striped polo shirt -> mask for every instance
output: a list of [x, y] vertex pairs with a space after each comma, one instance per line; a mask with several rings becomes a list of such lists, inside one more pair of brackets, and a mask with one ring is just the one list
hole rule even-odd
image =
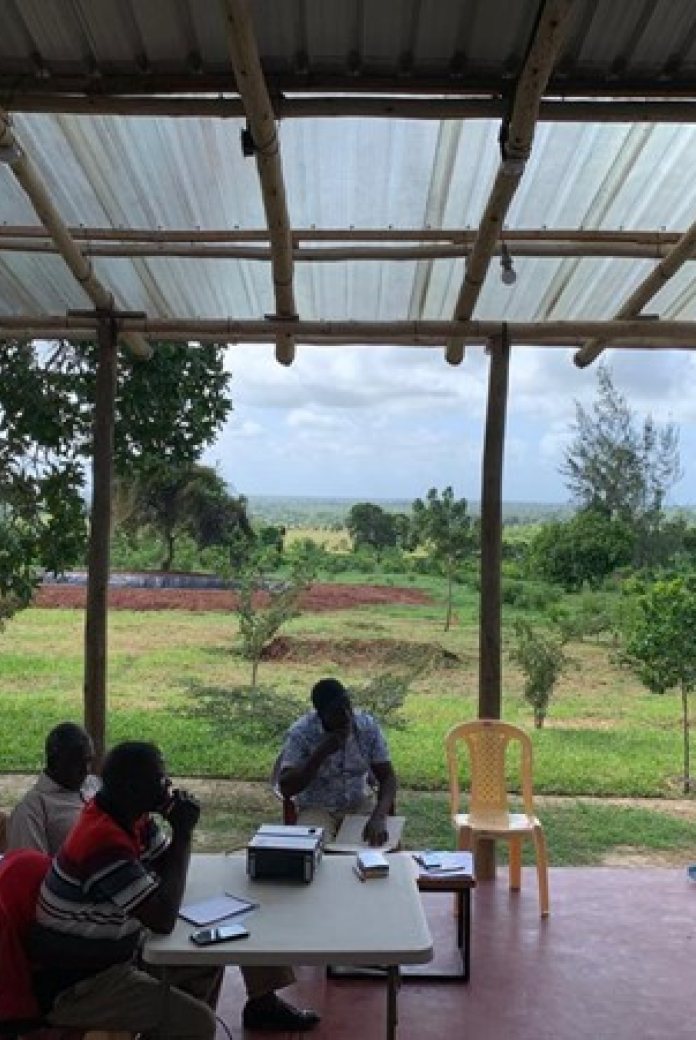
[[166, 839], [151, 817], [143, 817], [130, 832], [102, 807], [99, 794], [82, 811], [76, 823], [52, 864], [40, 892], [31, 944], [43, 968], [75, 969], [91, 975], [113, 964], [130, 960], [138, 946], [142, 925], [131, 913], [157, 889], [160, 879], [147, 868], [166, 848]]

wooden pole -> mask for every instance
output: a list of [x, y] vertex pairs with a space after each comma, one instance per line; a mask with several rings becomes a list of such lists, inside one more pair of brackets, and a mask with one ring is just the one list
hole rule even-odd
[[[479, 649], [479, 718], [501, 718], [502, 690], [501, 576], [502, 552], [502, 501], [504, 449], [509, 373], [510, 349], [509, 337], [504, 335], [491, 341], [488, 396], [483, 459], [481, 501], [481, 555]], [[482, 880], [489, 880], [495, 877], [495, 841], [484, 840], [477, 845], [477, 877]]]
[[[472, 316], [489, 267], [495, 244], [499, 240], [508, 209], [523, 174], [531, 148], [542, 95], [546, 87], [563, 40], [573, 7], [573, 0], [546, 0], [526, 59], [516, 87], [509, 123], [503, 124], [501, 142], [502, 157], [466, 267], [464, 278], [455, 307], [455, 320], [467, 320]], [[464, 340], [454, 337], [447, 342], [446, 359], [451, 364], [460, 364], [464, 353]]]
[[[75, 279], [98, 309], [108, 311], [114, 308], [114, 300], [112, 295], [95, 275], [91, 264], [76, 244], [31, 161], [14, 134], [10, 116], [0, 108], [0, 146], [6, 154], [6, 163], [29, 199], [37, 215]], [[136, 357], [146, 358], [151, 357], [151, 349], [138, 333], [124, 333], [123, 339]]]
[[[696, 322], [633, 319], [604, 321], [558, 321], [506, 323], [512, 345], [555, 348], [572, 346], [594, 337], [609, 341], [626, 349], [696, 349]], [[491, 320], [449, 321], [342, 321], [297, 321], [294, 334], [304, 342], [364, 346], [372, 344], [394, 344], [408, 346], [440, 346], [455, 335], [469, 343], [482, 344], [502, 334], [504, 322]], [[119, 325], [155, 339], [170, 339], [184, 342], [215, 341], [229, 343], [270, 343], [285, 329], [285, 322], [275, 319], [264, 320], [202, 319], [197, 318], [151, 319], [119, 315]], [[93, 334], [95, 319], [71, 314], [50, 316], [0, 315], [0, 336], [22, 335], [35, 338], [58, 338]]]
[[[173, 257], [193, 259], [226, 259], [263, 262], [272, 262], [272, 253], [267, 246], [153, 240], [149, 241], [103, 240], [94, 242], [86, 241], [80, 246], [84, 256], [126, 257]], [[381, 261], [390, 262], [466, 258], [470, 252], [470, 246], [457, 243], [390, 245], [296, 246], [292, 249], [294, 262], [330, 263], [360, 261]], [[506, 244], [513, 257], [553, 258], [586, 257], [655, 259], [669, 256], [672, 246], [664, 244], [643, 244], [626, 241], [593, 241], [589, 237], [583, 242], [568, 240], [517, 239], [512, 244], [506, 233]], [[34, 236], [24, 237], [9, 237], [0, 228], [0, 252], [51, 254], [59, 252], [54, 242]], [[501, 253], [501, 245], [497, 242], [492, 251], [493, 257]], [[693, 247], [687, 261], [696, 258]]]
[[[504, 115], [506, 104], [501, 97], [372, 97], [357, 94], [340, 97], [289, 97], [275, 95], [272, 102], [276, 119], [317, 118], [393, 118], [415, 120], [458, 120], [499, 119]], [[14, 112], [29, 113], [54, 113], [76, 115], [115, 115], [136, 117], [209, 118], [243, 118], [246, 112], [240, 97], [159, 97], [102, 93], [35, 93], [23, 91], [8, 91], [1, 95], [5, 108]], [[539, 122], [693, 124], [696, 120], [696, 102], [688, 99], [653, 100], [647, 99], [598, 100], [550, 99], [540, 101]], [[190, 87], [198, 85], [192, 79]]]
[[[287, 206], [280, 153], [279, 137], [274, 112], [261, 67], [248, 0], [222, 0], [227, 29], [229, 51], [239, 93], [243, 102], [255, 156], [270, 237], [272, 260], [272, 274], [276, 305], [276, 317], [290, 323], [297, 319], [293, 285], [293, 261], [292, 234]], [[291, 364], [295, 353], [294, 338], [286, 329], [276, 337], [276, 359], [285, 366]]]
[[[555, 229], [539, 228], [517, 229], [506, 228], [503, 235], [505, 243], [516, 253], [527, 248], [531, 249], [538, 245], [558, 246], [560, 250], [575, 244], [589, 251], [593, 246], [606, 247], [609, 252], [596, 255], [630, 255], [659, 258], [681, 239], [685, 232], [655, 230]], [[88, 246], [97, 243], [138, 243], [150, 246], [157, 244], [220, 244], [269, 243], [268, 228], [196, 229], [148, 229], [74, 226], [67, 229], [72, 238]], [[397, 243], [426, 243], [472, 246], [478, 233], [475, 229], [425, 227], [421, 228], [352, 228], [313, 228], [295, 229], [292, 233], [293, 245], [297, 247], [306, 242], [353, 243], [378, 243], [382, 245]], [[36, 225], [5, 225], [0, 225], [0, 242], [6, 239], [46, 240], [46, 229]], [[627, 251], [637, 249], [635, 255]]]
[[[636, 288], [616, 314], [616, 319], [629, 319], [638, 316], [643, 308], [690, 258], [696, 245], [696, 220], [671, 249], [666, 256]], [[574, 363], [582, 369], [591, 363], [603, 352], [604, 344], [596, 338], [587, 341], [574, 357]]]
[[88, 577], [85, 620], [84, 711], [85, 726], [94, 741], [97, 762], [103, 757], [106, 739], [107, 665], [107, 606], [110, 551], [112, 470], [117, 362], [117, 326], [112, 316], [103, 312], [96, 316], [99, 353], [96, 377], [93, 431], [92, 497], [88, 554]]

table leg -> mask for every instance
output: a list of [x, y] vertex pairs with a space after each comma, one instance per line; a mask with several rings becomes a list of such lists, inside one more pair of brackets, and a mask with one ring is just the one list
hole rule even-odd
[[395, 1040], [398, 1017], [398, 1009], [397, 1005], [398, 993], [400, 982], [400, 973], [398, 965], [390, 965], [387, 969], [387, 1040]]
[[467, 888], [459, 892], [458, 919], [458, 944], [461, 952], [463, 969], [462, 976], [462, 982], [468, 982], [470, 977], [471, 919], [471, 890]]

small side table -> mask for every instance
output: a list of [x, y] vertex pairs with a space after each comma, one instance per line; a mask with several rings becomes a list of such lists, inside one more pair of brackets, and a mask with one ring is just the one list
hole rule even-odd
[[417, 886], [420, 892], [436, 892], [454, 894], [456, 898], [456, 912], [457, 944], [461, 958], [462, 972], [434, 973], [411, 971], [402, 974], [402, 979], [406, 981], [411, 978], [434, 981], [451, 981], [455, 979], [465, 983], [469, 981], [471, 956], [471, 890], [477, 885], [472, 864], [471, 873], [461, 870], [449, 872], [430, 871], [420, 868], [418, 863], [414, 860]]

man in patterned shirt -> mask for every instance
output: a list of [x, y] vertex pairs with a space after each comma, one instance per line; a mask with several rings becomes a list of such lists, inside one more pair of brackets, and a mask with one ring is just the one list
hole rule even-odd
[[[184, 791], [172, 791], [161, 754], [154, 744], [128, 741], [113, 748], [104, 761], [101, 790], [84, 809], [52, 865], [41, 888], [30, 943], [30, 955], [39, 968], [34, 987], [43, 1013], [51, 1025], [77, 1029], [120, 1030], [160, 1035], [172, 1040], [213, 1040], [216, 1024], [214, 1012], [223, 972], [221, 968], [173, 969], [168, 973], [171, 987], [138, 966], [138, 954], [144, 927], [165, 935], [174, 928], [184, 892], [193, 832], [200, 814], [198, 803]], [[312, 1011], [302, 1011], [280, 1000], [273, 990], [294, 980], [291, 973], [282, 968], [251, 968], [244, 971], [249, 996], [242, 1019], [247, 1028], [301, 1030], [312, 1028], [320, 1018]], [[167, 842], [150, 814], [161, 813], [171, 826], [171, 840]]]
[[[284, 797], [296, 797], [299, 810], [298, 824], [323, 826], [329, 837], [334, 837], [346, 813], [370, 814], [362, 837], [372, 845], [382, 844], [387, 838], [386, 816], [395, 798], [397, 782], [383, 734], [372, 716], [362, 711], [354, 711], [347, 691], [341, 682], [333, 678], [325, 678], [316, 683], [311, 694], [314, 710], [303, 716], [289, 729], [284, 742], [279, 773], [279, 788]], [[370, 776], [377, 784], [376, 798], [370, 789]]]

